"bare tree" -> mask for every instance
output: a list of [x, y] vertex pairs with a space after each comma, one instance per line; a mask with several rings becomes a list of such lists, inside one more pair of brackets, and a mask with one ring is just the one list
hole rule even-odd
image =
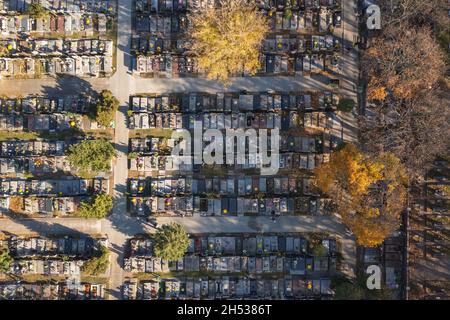
[[401, 159], [411, 175], [424, 173], [437, 155], [448, 153], [449, 149], [450, 124], [450, 116], [448, 87], [444, 82], [439, 88], [408, 100], [389, 99], [378, 105], [370, 108], [366, 117], [361, 118], [362, 138], [368, 150], [375, 154], [382, 152], [391, 152]]
[[388, 27], [391, 25], [402, 25], [407, 24], [422, 25], [426, 24], [429, 25], [443, 18], [448, 8], [448, 0], [381, 0], [378, 3], [382, 9], [383, 17], [383, 23]]
[[[445, 73], [445, 67], [444, 56], [442, 51], [437, 43], [433, 38], [430, 29], [425, 27], [416, 29], [412, 27], [405, 30], [399, 27], [392, 26], [386, 29], [384, 33], [376, 38], [369, 49], [363, 54], [362, 68], [369, 82], [368, 91], [368, 97], [376, 99], [380, 97], [379, 92], [381, 90], [390, 93], [399, 99], [409, 99], [425, 90], [431, 90]], [[381, 95], [382, 99], [386, 95]]]

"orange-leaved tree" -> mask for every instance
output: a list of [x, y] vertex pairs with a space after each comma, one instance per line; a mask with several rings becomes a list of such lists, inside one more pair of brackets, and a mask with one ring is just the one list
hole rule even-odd
[[244, 72], [254, 75], [260, 67], [259, 50], [262, 42], [270, 28], [267, 19], [256, 7], [254, 1], [242, 0], [221, 0], [214, 6], [202, 7], [192, 11], [189, 17], [191, 28], [189, 34], [191, 38], [189, 50], [196, 57], [199, 68], [206, 71], [208, 78], [220, 80], [226, 84], [231, 75]]
[[373, 159], [367, 156], [352, 145], [346, 145], [340, 150], [332, 154], [329, 162], [320, 166], [315, 170], [316, 176], [316, 185], [335, 202], [338, 211], [343, 221], [354, 234], [359, 245], [368, 246], [375, 246], [381, 244], [385, 238], [398, 227], [399, 216], [404, 206], [406, 195], [406, 172], [399, 160], [391, 154], [383, 154]]

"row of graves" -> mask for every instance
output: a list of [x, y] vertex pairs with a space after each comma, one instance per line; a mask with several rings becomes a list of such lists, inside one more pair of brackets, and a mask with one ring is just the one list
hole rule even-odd
[[62, 55], [57, 57], [33, 58], [24, 58], [20, 57], [6, 58], [0, 58], [0, 79], [11, 79], [19, 77], [33, 78], [45, 76], [67, 75], [83, 77], [106, 77], [111, 75], [113, 71], [113, 57], [104, 55], [84, 55], [80, 56], [76, 55]]
[[95, 101], [93, 97], [85, 96], [72, 96], [58, 97], [38, 96], [34, 97], [30, 96], [25, 98], [0, 98], [0, 114], [39, 114], [68, 113], [76, 113], [85, 114], [89, 112], [91, 106]]
[[0, 208], [3, 213], [12, 211], [16, 213], [28, 215], [44, 215], [48, 216], [59, 215], [69, 215], [77, 212], [81, 204], [90, 200], [92, 196], [101, 193], [109, 193], [109, 180], [104, 178], [86, 179], [79, 179], [71, 177], [67, 179], [44, 179], [40, 180], [32, 179], [4, 178], [0, 179], [0, 194], [1, 204]]
[[[130, 139], [129, 146], [129, 152], [134, 155], [129, 161], [129, 170], [139, 173], [141, 175], [159, 175], [196, 173], [201, 171], [202, 166], [198, 164], [194, 164], [194, 156], [195, 146], [190, 145], [191, 149], [189, 151], [188, 145], [184, 143], [183, 138], [165, 138], [148, 136], [146, 137]], [[294, 136], [284, 135], [280, 136], [279, 156], [279, 169], [290, 169], [311, 170], [323, 163], [329, 161], [329, 157], [332, 150], [337, 147], [337, 141], [328, 134], [324, 133], [313, 135]], [[260, 167], [259, 159], [253, 159], [250, 154], [241, 165], [234, 161], [234, 165], [228, 167], [238, 170], [256, 168]], [[174, 148], [183, 147], [184, 155], [177, 155], [173, 154]], [[232, 150], [231, 145], [228, 147], [228, 140], [226, 140], [227, 152]], [[224, 155], [223, 163], [225, 164], [228, 156]], [[203, 147], [206, 147], [207, 142], [203, 142]]]
[[[339, 66], [339, 56], [337, 52], [339, 45], [335, 44], [336, 40], [329, 42], [329, 38], [318, 36], [318, 41], [334, 44], [331, 50], [318, 53], [313, 48], [312, 53], [308, 53], [303, 47], [299, 48], [288, 39], [268, 39], [264, 44], [264, 52], [260, 57], [261, 67], [257, 75], [308, 75], [326, 73], [334, 74], [338, 72]], [[163, 44], [158, 44], [159, 39], [133, 38], [132, 49], [136, 52], [147, 51], [147, 53], [138, 55], [134, 62], [134, 71], [141, 75], [165, 78], [192, 77], [205, 74], [198, 67], [194, 58], [186, 56], [166, 53], [165, 50], [169, 50], [179, 52], [184, 50], [180, 41], [175, 42], [166, 42]], [[279, 45], [288, 47], [278, 47]]]
[[393, 299], [403, 299], [404, 294], [405, 274], [404, 263], [405, 256], [404, 251], [406, 244], [404, 234], [398, 231], [396, 231], [384, 240], [383, 244], [377, 247], [362, 247], [361, 250], [363, 253], [363, 262], [365, 270], [372, 265], [376, 265], [380, 267], [382, 274], [382, 282], [390, 291]]
[[[129, 152], [144, 156], [163, 154], [169, 155], [173, 152], [174, 147], [183, 142], [182, 138], [169, 138], [153, 136], [147, 136], [145, 137], [131, 138], [129, 142]], [[326, 135], [322, 133], [323, 134], [296, 136], [287, 136], [280, 140], [279, 152], [304, 153], [320, 153], [328, 151], [331, 146], [329, 143], [327, 145]]]
[[0, 40], [0, 46], [5, 46], [8, 50], [8, 57], [32, 57], [36, 58], [43, 57], [61, 57], [80, 56], [81, 58], [88, 57], [95, 57], [100, 58], [103, 56], [108, 57], [112, 59], [114, 49], [112, 40], [86, 39], [34, 39], [22, 40], [10, 39], [8, 40]]
[[70, 37], [80, 33], [86, 36], [91, 36], [95, 34], [105, 34], [113, 29], [113, 17], [106, 16], [105, 14], [83, 13], [63, 13], [53, 12], [41, 18], [35, 18], [27, 14], [23, 14], [19, 13], [14, 15], [10, 12], [0, 14], [0, 36], [5, 37], [13, 37], [17, 34], [22, 34], [42, 36], [53, 36], [58, 35]]
[[314, 185], [314, 180], [310, 178], [293, 178], [280, 176], [254, 177], [249, 176], [245, 177], [230, 176], [226, 177], [213, 177], [209, 176], [202, 178], [194, 175], [194, 178], [183, 176], [184, 177], [158, 178], [132, 178], [128, 180], [128, 209], [132, 214], [141, 216], [156, 215], [160, 216], [169, 215], [185, 215], [189, 216], [196, 215], [216, 216], [239, 215], [270, 215], [277, 214], [290, 215], [297, 214], [326, 215], [330, 214], [333, 208], [330, 200], [322, 197]]
[[50, 114], [0, 114], [0, 130], [9, 131], [43, 132], [61, 132], [73, 130], [90, 129], [97, 129], [92, 127], [93, 122], [89, 121], [84, 121], [82, 115], [78, 114], [67, 113], [63, 114], [59, 113], [54, 113]]
[[66, 154], [70, 146], [81, 141], [75, 139], [67, 140], [46, 140], [38, 139], [36, 140], [12, 140], [0, 142], [0, 176], [6, 178], [18, 178], [28, 174], [35, 176], [47, 176], [58, 173], [70, 173], [75, 170], [67, 159]]
[[164, 278], [159, 281], [152, 280], [148, 281], [140, 281], [133, 279], [124, 283], [123, 287], [122, 298], [125, 300], [174, 300], [178, 299], [183, 300], [201, 300], [248, 299], [252, 300], [263, 299], [297, 300], [310, 299], [319, 299], [323, 300], [332, 298], [333, 294], [331, 287], [331, 280], [327, 278], [308, 279], [298, 276], [275, 276], [271, 278], [232, 276], [204, 276], [202, 277], [188, 277]]
[[129, 125], [130, 129], [145, 129], [156, 128], [179, 129], [193, 129], [196, 122], [200, 123], [204, 129], [275, 129], [286, 130], [302, 128], [306, 130], [323, 130], [332, 127], [332, 114], [339, 102], [339, 97], [332, 92], [316, 93], [307, 93], [294, 92], [290, 93], [224, 93], [211, 94], [203, 93], [136, 96], [130, 97], [130, 108]]
[[105, 297], [106, 286], [102, 284], [90, 283], [82, 282], [84, 283], [65, 281], [67, 282], [56, 282], [46, 283], [42, 282], [30, 283], [8, 283], [6, 282], [0, 283], [0, 300], [103, 300]]
[[[261, 68], [257, 74], [264, 75], [283, 74], [287, 75], [320, 73], [325, 71], [332, 72], [337, 72], [339, 63], [339, 50], [341, 46], [340, 40], [332, 36], [332, 30], [341, 27], [341, 18], [340, 1], [297, 1], [289, 6], [283, 0], [280, 4], [269, 1], [257, 1], [259, 8], [268, 19], [271, 31], [261, 47]], [[194, 58], [188, 55], [189, 40], [188, 27], [188, 11], [194, 8], [214, 5], [215, 1], [147, 1], [141, 0], [135, 2], [135, 34], [132, 40], [131, 50], [134, 55], [134, 72], [147, 77], [188, 77], [204, 75], [204, 71], [199, 69]]]
[[[0, 4], [0, 44], [5, 50], [0, 61], [0, 78], [15, 78], [20, 77], [33, 78], [45, 76], [68, 75], [83, 77], [103, 77], [110, 76], [114, 70], [113, 57], [114, 45], [110, 35], [113, 30], [117, 13], [117, 0], [97, 1], [78, 1], [74, 0], [60, 1], [2, 0]], [[48, 12], [39, 18], [28, 15], [28, 10], [31, 3], [38, 3]]]
[[439, 157], [433, 164], [421, 183], [413, 186], [412, 195], [412, 210], [409, 216], [408, 255], [409, 280], [410, 286], [417, 289], [409, 292], [409, 299], [442, 300], [448, 300], [450, 296], [449, 286], [450, 272], [450, 261], [448, 236], [450, 232], [450, 165], [448, 157]]
[[46, 175], [61, 172], [71, 172], [72, 168], [66, 158], [65, 154], [69, 146], [77, 142], [77, 140], [66, 141], [50, 140], [12, 140], [0, 142], [0, 176], [5, 177], [14, 178], [29, 173], [36, 175]]
[[72, 172], [74, 168], [70, 164], [64, 155], [60, 157], [40, 157], [30, 158], [26, 157], [14, 158], [0, 158], [0, 176], [16, 177], [19, 175], [31, 174], [34, 176], [55, 174], [59, 172], [64, 172], [68, 173]]
[[[139, 156], [129, 160], [129, 170], [141, 176], [168, 175], [178, 175], [195, 174], [202, 171], [205, 167], [203, 164], [194, 164], [192, 156], [164, 155]], [[283, 154], [273, 155], [278, 157], [278, 171], [282, 170], [287, 171], [298, 170], [309, 171], [313, 170], [321, 164], [329, 161], [329, 154], [319, 154], [281, 153]], [[259, 158], [253, 157], [246, 157], [242, 163], [234, 165], [224, 165], [224, 169], [236, 172], [244, 172], [247, 170], [259, 170], [267, 166], [261, 162]], [[231, 160], [237, 163], [238, 158], [236, 157]]]
[[0, 61], [0, 75], [7, 77], [24, 74], [28, 76], [35, 76], [65, 74], [83, 77], [91, 77], [106, 76], [111, 74], [113, 70], [113, 52], [114, 48], [112, 40], [85, 39], [75, 40], [53, 39], [32, 39], [22, 40], [11, 39], [7, 40], [0, 40], [0, 46], [7, 48], [7, 55], [2, 57]]
[[[314, 250], [309, 241], [297, 234], [267, 235], [191, 235], [190, 242], [186, 255], [176, 262], [169, 262], [153, 257], [152, 240], [141, 238], [131, 238], [128, 254], [124, 264], [127, 271], [133, 273], [161, 273], [162, 280], [138, 284], [132, 281], [124, 285], [124, 296], [130, 299], [174, 299], [195, 298], [199, 299], [240, 298], [257, 298], [270, 297], [282, 299], [316, 297], [323, 297], [332, 295], [329, 278], [336, 269], [337, 243], [332, 239], [315, 240], [315, 245], [323, 246], [324, 252], [319, 256], [314, 255]], [[185, 277], [183, 273], [202, 272], [206, 275], [199, 278]], [[165, 280], [164, 275], [168, 271], [178, 276], [172, 280]], [[226, 272], [231, 276], [222, 276]]]
[[62, 276], [80, 276], [80, 269], [87, 260], [98, 254], [102, 247], [106, 247], [109, 244], [107, 238], [97, 238], [87, 237], [79, 238], [67, 237], [51, 238], [33, 237], [29, 238], [12, 236], [8, 239], [3, 241], [3, 246], [7, 246], [14, 261], [9, 272], [16, 275], [27, 275]]
[[15, 131], [40, 132], [47, 132], [51, 133], [67, 131], [72, 131], [72, 133], [83, 130], [96, 130], [101, 128], [97, 122], [86, 116], [91, 111], [95, 101], [95, 95], [67, 95], [58, 97], [46, 96], [31, 96], [24, 98], [0, 98], [0, 130]]
[[128, 118], [128, 125], [130, 130], [144, 130], [160, 128], [173, 130], [178, 129], [193, 129], [196, 123], [201, 125], [203, 129], [217, 129], [221, 130], [228, 129], [280, 129], [280, 131], [297, 130], [318, 130], [323, 131], [331, 128], [333, 124], [332, 112], [319, 111], [315, 111], [307, 113], [302, 113], [294, 111], [280, 113], [271, 112], [244, 112], [228, 114], [222, 113], [208, 113], [192, 115], [179, 113], [132, 113]]
[[[124, 267], [127, 272], [137, 273], [196, 272], [221, 273], [244, 273], [249, 275], [260, 274], [282, 274], [308, 276], [321, 275], [336, 271], [337, 242], [333, 239], [326, 239], [311, 241], [297, 234], [286, 234], [280, 235], [266, 234], [264, 235], [190, 235], [190, 243], [185, 256], [177, 261], [170, 262], [154, 256], [153, 251], [153, 240], [146, 238], [134, 238], [129, 240], [128, 254], [124, 261]], [[324, 250], [318, 254], [313, 249], [319, 245]]]
[[82, 13], [86, 12], [101, 13], [108, 15], [115, 15], [117, 11], [117, 1], [113, 0], [0, 0], [0, 13], [24, 13], [28, 12], [30, 4], [37, 3], [45, 9], [53, 12]]
[[322, 111], [335, 111], [339, 102], [339, 97], [334, 93], [329, 91], [323, 92], [295, 92], [238, 92], [216, 93], [212, 94], [208, 93], [183, 93], [155, 94], [136, 96], [130, 96], [130, 111], [137, 113], [178, 113], [178, 112], [191, 114], [212, 113], [272, 112], [293, 111], [303, 112]]

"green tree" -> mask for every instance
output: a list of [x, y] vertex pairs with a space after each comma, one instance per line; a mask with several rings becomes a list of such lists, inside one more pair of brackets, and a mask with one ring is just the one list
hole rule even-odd
[[94, 196], [92, 200], [88, 202], [82, 202], [80, 210], [80, 216], [86, 218], [94, 218], [101, 219], [107, 216], [110, 211], [112, 210], [113, 206], [113, 201], [112, 196], [104, 193], [101, 193]]
[[355, 104], [354, 100], [346, 98], [340, 100], [338, 106], [338, 110], [342, 111], [343, 112], [350, 112], [354, 109], [355, 105]]
[[98, 140], [85, 140], [77, 144], [70, 146], [68, 152], [68, 159], [72, 166], [76, 168], [80, 171], [94, 174], [98, 174], [100, 172], [109, 172], [111, 169], [111, 162], [115, 154], [114, 148], [110, 142], [104, 139], [100, 139]]
[[41, 5], [38, 3], [33, 3], [29, 5], [28, 9], [28, 13], [31, 17], [36, 18], [43, 18], [49, 15], [49, 11]]
[[328, 251], [326, 247], [321, 244], [318, 244], [313, 247], [312, 252], [315, 257], [325, 257], [327, 255]]
[[100, 95], [99, 99], [96, 105], [96, 114], [95, 118], [97, 122], [101, 125], [105, 127], [110, 127], [115, 118], [115, 114], [119, 107], [119, 102], [113, 95], [111, 91], [107, 90], [103, 90]]
[[181, 225], [176, 223], [164, 225], [153, 235], [154, 245], [154, 252], [155, 256], [159, 257], [165, 260], [171, 261], [175, 261], [183, 257], [188, 247], [189, 243], [189, 239], [188, 235], [184, 229]]
[[108, 268], [109, 262], [109, 250], [105, 247], [102, 246], [95, 254], [94, 256], [83, 264], [80, 269], [84, 274], [92, 276], [97, 276], [102, 274], [106, 272]]
[[6, 247], [1, 250], [0, 251], [0, 272], [6, 273], [9, 272], [10, 269], [14, 261], [14, 260], [10, 254], [9, 249]]

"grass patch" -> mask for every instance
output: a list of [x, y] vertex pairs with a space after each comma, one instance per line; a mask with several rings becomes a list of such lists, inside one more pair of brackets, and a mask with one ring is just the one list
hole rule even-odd
[[129, 133], [130, 138], [134, 138], [150, 136], [157, 137], [167, 138], [171, 138], [174, 130], [172, 129], [162, 129], [159, 128], [155, 129], [135, 130], [130, 130], [130, 135]]
[[34, 132], [22, 132], [4, 131], [0, 131], [0, 141], [15, 140], [31, 140], [39, 138], [39, 134], [38, 134]]

